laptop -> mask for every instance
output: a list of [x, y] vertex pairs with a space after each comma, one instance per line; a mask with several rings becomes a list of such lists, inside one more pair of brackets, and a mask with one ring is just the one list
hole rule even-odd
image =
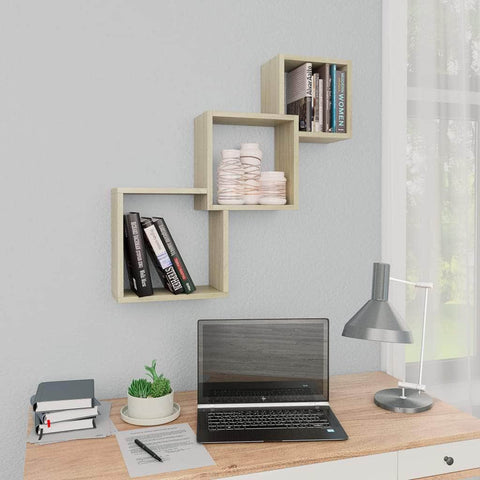
[[348, 437], [329, 405], [329, 338], [329, 328], [328, 319], [250, 319], [246, 320], [198, 320], [198, 386], [197, 441], [202, 443], [289, 441], [346, 440]]

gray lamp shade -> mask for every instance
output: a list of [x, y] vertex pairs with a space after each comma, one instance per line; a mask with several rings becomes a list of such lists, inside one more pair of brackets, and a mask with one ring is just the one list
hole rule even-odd
[[390, 265], [382, 263], [374, 263], [372, 290], [372, 299], [366, 302], [363, 306], [347, 323], [344, 328], [342, 335], [347, 337], [393, 343], [413, 343], [413, 338], [411, 332], [406, 326], [398, 313], [392, 308], [388, 302], [388, 298]]

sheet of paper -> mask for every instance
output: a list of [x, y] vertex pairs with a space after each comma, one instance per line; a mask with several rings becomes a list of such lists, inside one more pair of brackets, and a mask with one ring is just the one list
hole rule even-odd
[[96, 422], [96, 429], [90, 429], [56, 433], [50, 434], [44, 434], [41, 440], [38, 440], [38, 436], [33, 428], [27, 438], [27, 442], [30, 443], [44, 445], [48, 444], [80, 439], [101, 438], [115, 434], [117, 429], [110, 418], [111, 402], [102, 402], [98, 408], [99, 414], [95, 420]]
[[[188, 423], [174, 425], [123, 431], [115, 433], [130, 476], [132, 478], [155, 474], [214, 465], [214, 461], [204, 446], [196, 442], [196, 436]], [[161, 458], [163, 462], [156, 460], [134, 443], [137, 438]]]

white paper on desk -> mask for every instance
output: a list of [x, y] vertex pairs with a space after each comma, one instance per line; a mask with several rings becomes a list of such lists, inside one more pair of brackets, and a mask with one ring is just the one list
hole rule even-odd
[[[205, 447], [197, 442], [194, 433], [188, 423], [169, 426], [122, 431], [116, 433], [118, 443], [131, 478], [149, 475], [214, 465], [215, 463]], [[137, 438], [164, 460], [160, 462], [152, 457], [134, 443]]]

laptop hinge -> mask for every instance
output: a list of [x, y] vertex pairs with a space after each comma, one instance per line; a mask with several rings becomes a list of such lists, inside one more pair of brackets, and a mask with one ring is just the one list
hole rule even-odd
[[269, 403], [266, 402], [262, 403], [238, 403], [216, 404], [198, 404], [198, 409], [205, 409], [220, 408], [224, 409], [228, 408], [251, 407], [249, 408], [270, 407], [300, 407], [307, 406], [311, 407], [322, 406], [329, 406], [329, 402], [285, 402]]

